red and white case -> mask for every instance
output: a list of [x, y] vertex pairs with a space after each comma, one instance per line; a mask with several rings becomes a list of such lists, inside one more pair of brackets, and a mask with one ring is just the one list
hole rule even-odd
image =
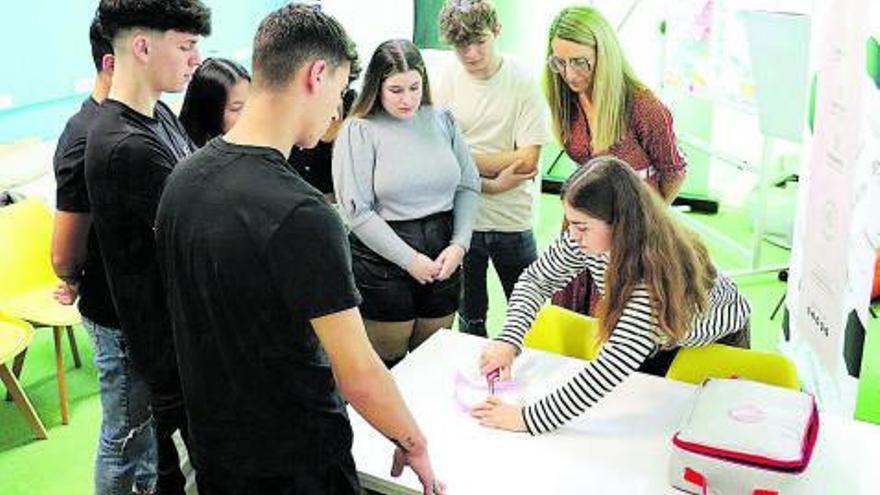
[[691, 410], [684, 418], [680, 431], [674, 435], [669, 474], [671, 485], [688, 493], [700, 495], [780, 495], [790, 491], [808, 465], [819, 432], [819, 418], [814, 398], [808, 394], [793, 390], [742, 379], [711, 379], [704, 383]]

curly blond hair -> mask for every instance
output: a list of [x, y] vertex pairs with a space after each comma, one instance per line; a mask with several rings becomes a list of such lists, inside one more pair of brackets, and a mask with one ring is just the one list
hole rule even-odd
[[473, 44], [480, 42], [486, 31], [497, 32], [500, 26], [494, 6], [488, 0], [449, 0], [444, 6], [440, 13], [439, 24], [441, 35], [446, 43], [456, 46]]

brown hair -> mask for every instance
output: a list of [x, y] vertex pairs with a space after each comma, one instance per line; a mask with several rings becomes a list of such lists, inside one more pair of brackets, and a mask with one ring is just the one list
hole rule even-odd
[[393, 75], [414, 70], [420, 73], [422, 80], [422, 98], [420, 105], [432, 105], [431, 93], [425, 64], [417, 47], [409, 40], [402, 39], [385, 41], [377, 47], [367, 67], [361, 92], [352, 109], [351, 118], [358, 118], [374, 114], [382, 110], [381, 100], [380, 96], [383, 82], [389, 77]]
[[253, 44], [252, 64], [254, 73], [254, 81], [259, 87], [276, 88], [283, 87], [300, 67], [309, 62], [320, 59], [326, 60], [332, 72], [345, 63], [351, 64], [349, 80], [356, 79], [359, 71], [357, 51], [355, 46], [341, 25], [336, 19], [314, 7], [300, 4], [291, 4], [280, 8], [266, 16], [261, 23], [255, 36]]
[[610, 156], [603, 156], [594, 159], [574, 172], [563, 187], [562, 197], [570, 206], [611, 225], [612, 235], [609, 265], [605, 273], [605, 294], [599, 307], [600, 337], [603, 342], [609, 338], [635, 288], [641, 283], [645, 284], [650, 294], [654, 317], [662, 333], [669, 337], [669, 344], [678, 343], [689, 333], [694, 319], [708, 311], [709, 293], [714, 284], [717, 274], [705, 247], [696, 235], [673, 219], [666, 204], [657, 193], [643, 182], [626, 162]]
[[450, 0], [444, 6], [439, 16], [439, 28], [444, 41], [455, 46], [472, 44], [480, 42], [486, 30], [496, 33], [500, 26], [495, 9], [490, 2], [483, 0]]

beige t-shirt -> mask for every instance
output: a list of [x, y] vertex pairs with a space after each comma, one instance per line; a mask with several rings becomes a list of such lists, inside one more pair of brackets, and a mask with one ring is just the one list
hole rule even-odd
[[[469, 75], [457, 60], [451, 62], [433, 89], [434, 102], [451, 110], [472, 153], [489, 153], [510, 151], [526, 146], [544, 144], [548, 138], [546, 105], [537, 84], [529, 74], [509, 57], [504, 56], [500, 70], [488, 80], [479, 80]], [[474, 231], [520, 232], [532, 228], [532, 192], [539, 181], [533, 180], [524, 182], [515, 188], [499, 194], [480, 194], [480, 205]]]

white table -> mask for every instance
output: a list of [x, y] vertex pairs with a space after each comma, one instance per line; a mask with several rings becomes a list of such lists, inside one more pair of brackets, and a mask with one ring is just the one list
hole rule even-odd
[[[637, 373], [612, 392], [582, 418], [554, 432], [537, 437], [482, 427], [458, 407], [454, 398], [454, 378], [457, 371], [476, 364], [484, 339], [442, 329], [395, 367], [392, 374], [427, 438], [435, 472], [447, 485], [450, 495], [497, 494], [682, 494], [667, 483], [667, 469], [671, 439], [697, 388], [692, 385]], [[812, 495], [880, 493], [880, 426], [823, 414], [817, 445], [809, 468], [788, 495]], [[393, 446], [370, 426], [349, 406], [354, 435], [353, 453], [362, 483], [367, 488], [384, 493], [401, 494], [421, 493], [419, 481], [408, 468], [399, 479], [389, 476]], [[527, 348], [515, 363], [513, 372], [529, 397], [538, 398], [565, 381], [583, 365], [581, 361]]]

